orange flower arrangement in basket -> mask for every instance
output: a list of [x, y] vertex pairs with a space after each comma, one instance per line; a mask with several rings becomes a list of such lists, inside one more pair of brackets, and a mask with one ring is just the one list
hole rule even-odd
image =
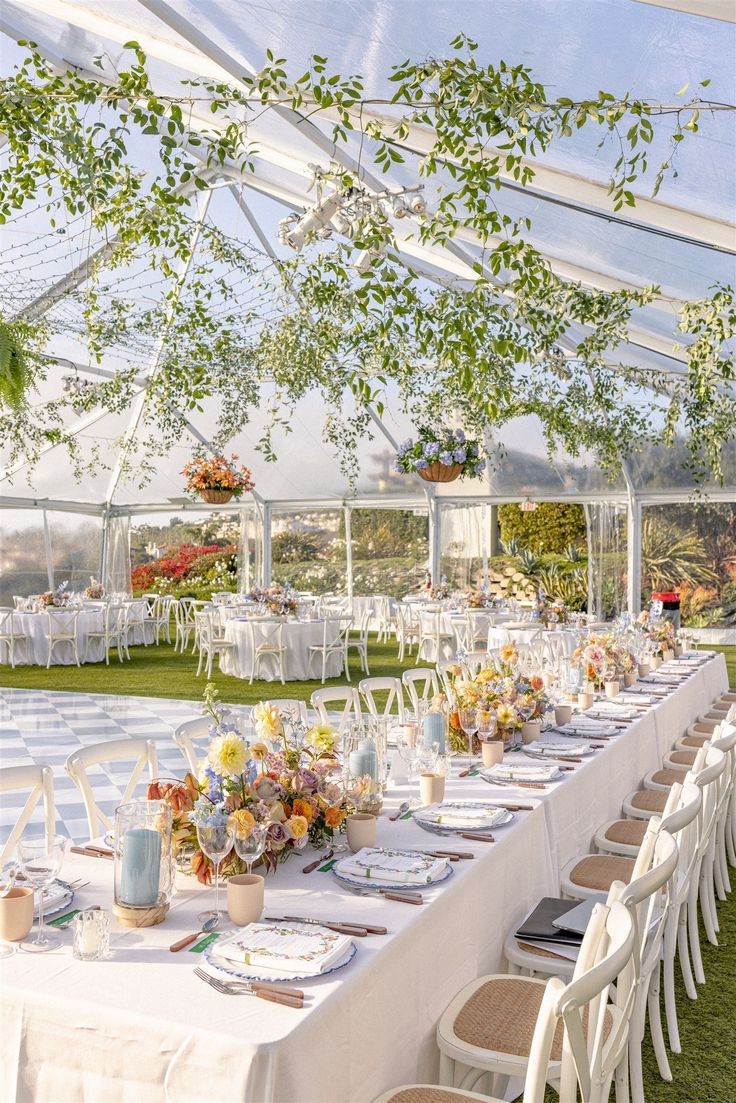
[[255, 484], [250, 470], [243, 465], [237, 466], [238, 455], [232, 454], [229, 459], [223, 455], [196, 458], [185, 466], [182, 473], [187, 479], [187, 487], [191, 492], [199, 494], [205, 501], [216, 504], [221, 504], [254, 489]]

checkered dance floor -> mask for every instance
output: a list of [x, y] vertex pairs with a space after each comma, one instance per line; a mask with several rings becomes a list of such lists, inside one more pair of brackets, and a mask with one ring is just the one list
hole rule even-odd
[[[201, 715], [199, 703], [194, 701], [12, 689], [0, 689], [0, 765], [9, 766], [33, 763], [51, 766], [53, 771], [58, 831], [79, 843], [89, 838], [86, 814], [79, 792], [64, 770], [64, 764], [70, 753], [80, 747], [127, 736], [149, 738], [156, 743], [159, 777], [183, 776], [186, 768], [184, 759], [172, 739], [173, 730], [182, 722]], [[119, 803], [130, 774], [130, 765], [123, 762], [95, 767], [89, 774], [100, 808], [111, 814]], [[0, 795], [0, 842], [6, 839], [25, 801], [26, 793]], [[42, 812], [38, 807], [38, 822], [42, 822]]]

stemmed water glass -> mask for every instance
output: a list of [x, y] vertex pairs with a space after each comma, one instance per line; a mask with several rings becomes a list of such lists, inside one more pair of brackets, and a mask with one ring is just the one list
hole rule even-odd
[[[4, 863], [0, 869], [0, 898], [6, 897], [14, 887], [19, 870], [18, 863], [12, 859]], [[7, 943], [0, 943], [0, 958], [6, 957], [12, 955], [15, 951], [15, 946]]]
[[215, 908], [198, 914], [198, 919], [203, 922], [216, 916], [220, 919], [224, 918], [226, 913], [219, 909], [219, 890], [220, 868], [222, 862], [232, 849], [235, 836], [235, 829], [229, 825], [228, 820], [209, 824], [197, 824], [197, 837], [201, 850], [212, 863], [215, 869]]
[[407, 770], [407, 776], [411, 777], [417, 753], [417, 736], [416, 732], [410, 732], [404, 727], [397, 730], [397, 749], [400, 759], [406, 764]]
[[479, 731], [478, 712], [473, 706], [466, 708], [461, 708], [458, 713], [460, 726], [468, 739], [468, 753], [472, 755], [473, 751], [473, 736]]
[[491, 707], [479, 707], [476, 713], [479, 738], [483, 742], [490, 740], [496, 734], [497, 728], [497, 720], [495, 712]]
[[35, 836], [22, 836], [18, 843], [18, 856], [21, 869], [28, 883], [33, 887], [38, 899], [38, 931], [35, 939], [24, 940], [21, 944], [21, 949], [27, 952], [45, 952], [60, 946], [60, 939], [55, 937], [49, 938], [44, 935], [43, 896], [44, 891], [55, 879], [61, 868], [69, 840], [66, 836], [52, 835], [45, 833]]
[[246, 834], [241, 835], [236, 832], [234, 842], [236, 853], [246, 865], [248, 875], [251, 875], [253, 864], [260, 859], [265, 850], [268, 832], [268, 825], [256, 823], [252, 825]]

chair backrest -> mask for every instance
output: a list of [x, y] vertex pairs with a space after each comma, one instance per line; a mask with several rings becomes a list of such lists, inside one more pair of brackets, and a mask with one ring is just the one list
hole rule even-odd
[[[678, 865], [678, 847], [673, 836], [662, 827], [659, 817], [651, 817], [635, 865], [631, 880], [621, 893], [620, 899], [631, 911], [635, 926], [635, 954], [638, 960], [638, 970], [644, 981], [658, 961], [664, 932], [664, 924], [673, 886], [673, 881]], [[660, 892], [666, 886], [668, 892], [663, 900]]]
[[695, 775], [695, 782], [702, 791], [703, 800], [701, 809], [698, 839], [698, 850], [701, 855], [707, 850], [717, 819], [719, 808], [721, 779], [726, 772], [727, 762], [726, 755], [718, 748], [707, 743], [700, 749], [696, 758], [697, 765], [702, 757], [703, 765], [696, 773], [696, 766], [691, 770]]
[[408, 693], [414, 713], [418, 712], [421, 701], [426, 701], [439, 692], [439, 684], [436, 672], [428, 667], [406, 669], [402, 675], [402, 682]]
[[0, 849], [0, 867], [9, 858], [41, 799], [43, 803], [45, 829], [48, 839], [55, 834], [56, 824], [52, 769], [48, 766], [30, 764], [0, 768], [0, 809], [3, 805], [2, 795], [11, 792], [28, 791], [28, 796], [8, 837]]
[[253, 617], [246, 624], [250, 638], [253, 657], [258, 647], [283, 648], [283, 634], [284, 622], [282, 618], [270, 617]]
[[79, 609], [68, 609], [52, 607], [47, 607], [46, 612], [49, 638], [58, 635], [71, 635], [76, 636], [78, 632], [78, 622], [81, 610]]
[[329, 704], [343, 704], [338, 724], [338, 730], [342, 734], [350, 720], [362, 721], [362, 714], [359, 691], [352, 687], [333, 687], [314, 691], [311, 696], [311, 704], [318, 712], [322, 723], [327, 724], [331, 723], [328, 708]]
[[65, 762], [65, 769], [81, 792], [87, 814], [91, 839], [95, 838], [114, 825], [114, 818], [105, 812], [97, 805], [87, 772], [93, 766], [134, 760], [134, 765], [125, 789], [119, 803], [123, 804], [132, 799], [136, 787], [147, 764], [151, 781], [155, 779], [157, 771], [157, 759], [155, 745], [151, 740], [141, 738], [112, 740], [87, 746], [72, 753]]
[[448, 698], [452, 698], [454, 694], [453, 684], [450, 676], [450, 672], [454, 673], [460, 668], [456, 658], [440, 660], [436, 664], [436, 671], [445, 693], [447, 694]]
[[[363, 679], [359, 682], [358, 689], [366, 704], [370, 715], [375, 719], [387, 719], [395, 715], [399, 723], [403, 725], [405, 717], [402, 683], [400, 678], [388, 676], [382, 677], [376, 676]], [[378, 692], [387, 692], [387, 699], [382, 711], [377, 705], [374, 694]]]
[[196, 777], [199, 773], [199, 764], [204, 755], [206, 749], [204, 745], [199, 752], [195, 741], [202, 740], [209, 740], [209, 734], [212, 723], [211, 718], [202, 716], [179, 724], [173, 734], [173, 739], [186, 761], [188, 768]]
[[[615, 896], [621, 886], [615, 881], [607, 903], [595, 905], [583, 939], [572, 980], [567, 983], [554, 977], [547, 982], [532, 1040], [522, 1103], [543, 1103], [550, 1059], [558, 1025], [562, 1020], [564, 1028], [559, 1098], [567, 1101], [577, 1099], [578, 1085], [584, 1103], [604, 1103], [608, 1098], [612, 1075], [625, 1049], [634, 996], [633, 973], [634, 926], [630, 912]], [[611, 988], [616, 985], [615, 1003], [618, 1013], [610, 1031], [606, 1016]]]

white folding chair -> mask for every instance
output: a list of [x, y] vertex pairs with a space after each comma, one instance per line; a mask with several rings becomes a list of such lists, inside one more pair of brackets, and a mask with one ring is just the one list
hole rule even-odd
[[91, 767], [116, 762], [128, 762], [132, 760], [134, 764], [124, 792], [118, 803], [122, 804], [131, 800], [145, 768], [147, 765], [150, 780], [155, 780], [157, 772], [157, 759], [155, 745], [151, 740], [140, 738], [113, 740], [86, 746], [72, 753], [65, 762], [65, 769], [82, 795], [88, 819], [90, 839], [95, 839], [114, 826], [114, 817], [104, 812], [96, 803], [88, 772]]
[[445, 651], [454, 649], [454, 634], [443, 627], [443, 614], [440, 610], [435, 612], [423, 610], [419, 614], [420, 626], [420, 632], [417, 653], [417, 658], [438, 663], [447, 657]]
[[15, 609], [8, 607], [0, 607], [0, 656], [2, 656], [3, 648], [7, 647], [9, 664], [14, 668], [16, 660], [16, 647], [21, 646], [23, 650], [23, 656], [26, 663], [30, 662], [30, 637], [18, 629], [15, 620]]
[[[346, 652], [346, 668], [348, 663], [350, 648], [356, 649], [361, 669], [366, 675], [369, 675], [368, 653], [369, 627], [371, 616], [370, 608], [366, 608], [361, 616], [359, 628], [354, 630], [351, 622], [345, 638]], [[351, 634], [355, 630], [358, 635], [354, 638]], [[348, 680], [350, 680], [348, 671]]]
[[[389, 719], [395, 716], [399, 724], [404, 725], [405, 719], [402, 680], [396, 677], [385, 676], [367, 678], [360, 681], [358, 688], [371, 716], [375, 719]], [[381, 692], [387, 693], [387, 699], [382, 710], [380, 710], [375, 700], [375, 694]]]
[[407, 649], [410, 655], [414, 646], [418, 646], [420, 627], [417, 612], [411, 605], [398, 602], [395, 605], [395, 613], [396, 623], [395, 630], [399, 646], [398, 653], [398, 661], [403, 662]]
[[77, 666], [80, 667], [78, 624], [80, 613], [79, 609], [48, 608], [46, 612], [48, 631], [48, 649], [47, 670], [51, 665], [54, 649], [66, 645], [70, 647]]
[[308, 668], [311, 673], [313, 661], [317, 658], [321, 658], [321, 683], [325, 684], [328, 660], [335, 655], [341, 655], [341, 668], [340, 673], [344, 673], [349, 682], [350, 676], [347, 659], [347, 640], [352, 622], [352, 617], [343, 617], [331, 618], [327, 617], [323, 622], [323, 639], [321, 644], [310, 645], [308, 649]]
[[348, 724], [354, 720], [362, 721], [362, 714], [359, 691], [355, 688], [346, 686], [314, 691], [311, 696], [311, 705], [319, 714], [321, 723], [334, 726], [328, 707], [333, 704], [342, 704], [342, 709], [338, 719], [337, 726], [339, 733], [343, 734]]
[[[173, 739], [186, 761], [188, 768], [196, 778], [199, 774], [199, 765], [205, 754], [210, 737], [210, 730], [212, 726], [212, 719], [208, 716], [203, 716], [184, 722], [176, 727], [173, 733]], [[201, 740], [202, 746], [198, 745]]]
[[283, 642], [283, 631], [284, 625], [282, 620], [273, 618], [251, 618], [246, 625], [249, 637], [250, 655], [250, 671], [249, 684], [251, 684], [264, 663], [271, 663], [279, 677], [282, 685], [285, 684], [285, 668], [286, 648]]
[[[121, 622], [125, 611], [122, 606], [107, 602], [100, 609], [102, 620], [101, 628], [88, 631], [86, 637], [82, 661], [87, 662], [91, 644], [97, 643], [102, 646], [105, 664], [109, 666], [109, 650], [113, 647], [117, 648], [118, 658], [122, 663], [122, 629]], [[125, 646], [127, 652], [127, 640]]]
[[48, 766], [30, 764], [17, 766], [0, 768], [0, 809], [4, 803], [2, 797], [6, 794], [28, 791], [28, 796], [5, 842], [0, 850], [0, 867], [9, 859], [27, 825], [28, 825], [39, 802], [43, 800], [44, 826], [49, 839], [56, 833], [56, 820], [52, 769]]
[[378, 611], [378, 625], [377, 642], [388, 642], [392, 633], [396, 633], [397, 620], [395, 610], [396, 600], [386, 595], [376, 595]]
[[[440, 1084], [471, 1091], [489, 1073], [494, 1076], [494, 1094], [504, 1095], [510, 1077], [525, 1077], [525, 1102], [544, 1100], [546, 1082], [553, 1084], [562, 1103], [570, 1103], [577, 1098], [578, 1085], [584, 1103], [607, 1103], [613, 1076], [623, 1092], [627, 1081], [626, 1056], [630, 1020], [634, 1004], [634, 924], [630, 912], [617, 898], [595, 906], [586, 930], [571, 981], [567, 984], [557, 976], [547, 980], [504, 974], [483, 976], [465, 986], [450, 1003], [437, 1026], [437, 1041], [440, 1051]], [[557, 1032], [562, 1021], [563, 1037]]]
[[208, 679], [212, 677], [214, 656], [230, 652], [236, 648], [236, 644], [223, 636], [217, 611], [213, 609], [195, 613], [195, 623], [199, 647], [199, 659], [196, 675], [200, 675], [203, 665]]
[[408, 693], [411, 703], [413, 714], [418, 715], [421, 701], [427, 701], [439, 692], [439, 684], [436, 672], [427, 666], [420, 668], [411, 668], [402, 672], [402, 682]]

